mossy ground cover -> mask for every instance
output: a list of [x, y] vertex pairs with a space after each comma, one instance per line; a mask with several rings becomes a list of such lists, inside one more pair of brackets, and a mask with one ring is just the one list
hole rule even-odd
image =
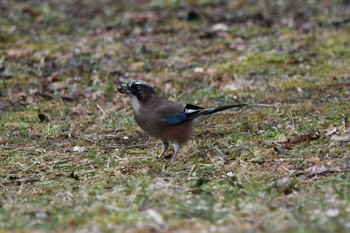
[[[328, 1], [309, 5], [301, 1], [287, 2], [264, 1], [264, 4], [253, 4], [249, 1], [138, 1], [132, 4], [127, 1], [62, 1], [41, 2], [35, 1], [2, 1], [0, 5], [0, 232], [348, 232], [350, 228], [350, 208], [349, 177], [350, 147], [349, 111], [350, 107], [350, 28], [346, 18], [350, 8], [345, 1]], [[153, 84], [162, 97], [208, 107], [232, 103], [264, 103], [272, 106], [224, 112], [213, 117], [198, 127], [192, 140], [182, 148], [175, 164], [168, 159], [157, 159], [156, 155], [161, 151], [161, 143], [143, 133], [134, 122], [128, 99], [116, 92], [116, 84], [132, 79], [141, 79]]]

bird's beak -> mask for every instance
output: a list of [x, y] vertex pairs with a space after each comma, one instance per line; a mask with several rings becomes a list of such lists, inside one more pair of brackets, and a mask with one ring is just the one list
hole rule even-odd
[[127, 94], [131, 93], [129, 88], [127, 84], [119, 84], [117, 89], [118, 89], [119, 92], [123, 94]]

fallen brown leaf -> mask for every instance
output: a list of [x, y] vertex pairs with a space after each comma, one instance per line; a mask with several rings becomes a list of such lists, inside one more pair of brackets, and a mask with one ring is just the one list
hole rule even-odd
[[54, 91], [65, 89], [69, 86], [65, 83], [61, 82], [54, 82], [50, 84], [49, 83], [48, 88], [49, 90]]
[[55, 82], [59, 81], [60, 77], [58, 72], [55, 72], [53, 73], [48, 77], [45, 79], [49, 82]]
[[350, 134], [346, 134], [341, 136], [336, 135], [332, 135], [331, 138], [333, 141], [344, 142], [349, 142], [350, 140]]
[[10, 101], [13, 103], [11, 104], [18, 105], [18, 104], [23, 105], [32, 104], [34, 101], [34, 97], [25, 92], [15, 92], [11, 89], [10, 88], [8, 94]]
[[11, 93], [10, 92], [9, 94], [10, 99], [13, 103], [17, 103], [21, 101], [25, 101], [28, 95], [26, 92], [24, 92], [12, 93], [12, 91], [10, 89]]
[[60, 95], [63, 100], [72, 101], [80, 98], [84, 98], [85, 96], [84, 90], [80, 88], [74, 88], [68, 93], [64, 93]]
[[103, 98], [103, 97], [105, 93], [105, 91], [103, 90], [99, 90], [97, 91], [92, 93], [91, 98], [93, 100], [98, 100], [99, 98]]
[[325, 134], [325, 136], [330, 136], [337, 132], [337, 128], [335, 127], [331, 127], [333, 128], [328, 129]]
[[80, 115], [84, 112], [85, 108], [82, 104], [78, 104], [77, 106], [70, 109], [73, 114], [75, 114]]
[[314, 165], [310, 167], [305, 169], [304, 172], [307, 176], [313, 176], [322, 174], [327, 173], [340, 172], [340, 168], [338, 167], [330, 167], [323, 165], [320, 166]]
[[28, 131], [28, 135], [31, 137], [36, 137], [36, 136], [40, 135], [40, 131], [38, 131], [34, 129], [29, 129]]
[[33, 51], [32, 48], [16, 48], [8, 50], [7, 55], [8, 57], [18, 59], [27, 57], [32, 54]]
[[296, 144], [304, 142], [308, 142], [312, 141], [317, 140], [321, 137], [320, 136], [319, 134], [305, 134], [303, 135], [297, 135], [293, 137], [287, 138], [286, 144], [287, 143], [292, 144]]
[[273, 151], [276, 151], [278, 155], [292, 155], [292, 152], [286, 150], [281, 148], [276, 147], [272, 148], [275, 150]]

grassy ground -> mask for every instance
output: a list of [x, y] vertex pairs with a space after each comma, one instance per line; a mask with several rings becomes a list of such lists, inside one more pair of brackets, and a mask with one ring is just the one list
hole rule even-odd
[[[0, 232], [301, 232], [348, 232], [350, 228], [350, 198], [349, 187], [350, 137], [349, 120], [350, 98], [350, 29], [346, 16], [350, 10], [345, 1], [327, 1], [309, 5], [303, 1], [275, 4], [272, 0], [257, 5], [244, 0], [231, 3], [224, 1], [138, 1], [133, 5], [127, 1], [120, 2], [87, 0], [81, 1], [49, 1], [45, 3], [31, 1], [2, 1], [0, 7]], [[198, 127], [192, 141], [182, 148], [175, 165], [169, 160], [156, 158], [162, 144], [144, 134], [134, 122], [128, 99], [116, 92], [116, 83], [139, 78], [153, 84], [162, 97], [208, 107], [231, 103], [268, 103], [275, 107], [249, 109], [242, 111], [218, 114]]]

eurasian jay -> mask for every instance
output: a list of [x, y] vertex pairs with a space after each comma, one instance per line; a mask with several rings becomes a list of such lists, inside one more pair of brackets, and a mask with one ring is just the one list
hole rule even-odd
[[152, 86], [141, 80], [133, 80], [126, 84], [120, 84], [117, 90], [121, 93], [126, 94], [131, 98], [131, 102], [135, 119], [138, 125], [146, 132], [150, 135], [161, 140], [163, 144], [163, 149], [158, 158], [161, 158], [167, 150], [169, 146], [169, 142], [173, 143], [174, 147], [174, 152], [172, 160], [175, 160], [181, 146], [187, 142], [194, 131], [194, 127], [200, 122], [207, 118], [212, 114], [221, 111], [232, 108], [237, 108], [249, 106], [248, 104], [227, 105], [214, 108], [204, 108], [190, 104], [178, 103], [168, 100], [160, 98], [156, 93]]

